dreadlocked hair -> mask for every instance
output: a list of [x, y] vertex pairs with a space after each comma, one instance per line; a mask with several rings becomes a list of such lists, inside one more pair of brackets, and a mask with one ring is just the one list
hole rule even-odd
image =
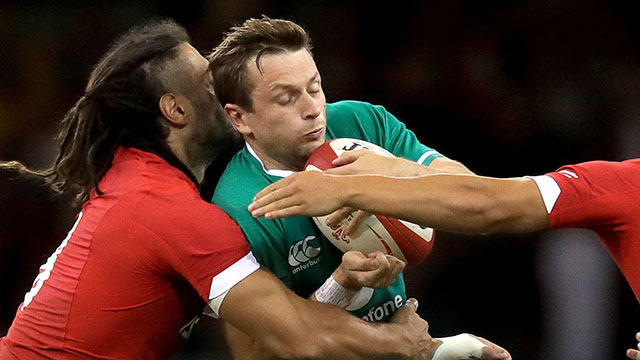
[[160, 97], [166, 92], [167, 82], [161, 71], [178, 56], [178, 45], [190, 42], [186, 29], [171, 20], [156, 20], [145, 25], [133, 28], [116, 40], [94, 68], [83, 95], [61, 120], [56, 138], [60, 152], [51, 168], [41, 170], [30, 169], [18, 161], [0, 162], [0, 168], [16, 170], [24, 174], [42, 178], [58, 194], [68, 193], [74, 195], [78, 206], [86, 201], [94, 187], [98, 195], [103, 195], [98, 184], [111, 165], [116, 150], [121, 146], [135, 147], [145, 151], [153, 152], [184, 172], [194, 181], [194, 176], [169, 148], [166, 142], [169, 130], [161, 123], [158, 105]]

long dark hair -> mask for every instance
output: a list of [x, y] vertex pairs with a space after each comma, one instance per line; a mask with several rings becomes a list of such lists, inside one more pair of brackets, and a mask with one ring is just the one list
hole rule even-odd
[[155, 153], [183, 171], [197, 184], [194, 177], [184, 164], [177, 159], [166, 143], [168, 129], [160, 122], [159, 99], [166, 91], [167, 81], [163, 80], [162, 68], [178, 56], [178, 45], [190, 41], [185, 29], [171, 20], [155, 20], [145, 25], [133, 28], [117, 39], [93, 69], [84, 94], [66, 114], [60, 123], [57, 138], [59, 153], [52, 167], [42, 170], [32, 170], [17, 161], [0, 162], [0, 168], [17, 170], [23, 173], [43, 178], [55, 192], [74, 194], [78, 205], [86, 201], [94, 188], [101, 195], [98, 183], [110, 167], [118, 146], [128, 146]]

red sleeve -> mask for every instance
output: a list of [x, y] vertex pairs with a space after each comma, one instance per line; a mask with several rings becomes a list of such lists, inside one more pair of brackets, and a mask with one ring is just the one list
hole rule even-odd
[[225, 213], [215, 205], [206, 202], [195, 196], [188, 197], [186, 201], [179, 201], [188, 196], [179, 193], [174, 199], [168, 198], [166, 204], [153, 204], [153, 224], [145, 224], [145, 231], [152, 231], [158, 237], [154, 242], [155, 246], [154, 255], [163, 259], [161, 271], [178, 274], [189, 282], [198, 292], [205, 302], [226, 291], [259, 268], [259, 264], [252, 255], [240, 227]]
[[596, 230], [605, 228], [614, 229], [617, 225], [625, 222], [624, 217], [631, 212], [635, 212], [633, 207], [637, 206], [626, 194], [634, 193], [637, 197], [637, 192], [640, 187], [640, 165], [637, 161], [617, 162], [594, 161], [562, 167], [555, 172], [546, 175], [554, 179], [561, 191], [550, 213], [550, 228], [584, 228]]

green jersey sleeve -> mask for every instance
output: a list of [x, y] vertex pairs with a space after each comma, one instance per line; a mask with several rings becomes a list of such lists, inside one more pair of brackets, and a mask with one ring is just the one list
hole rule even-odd
[[327, 105], [327, 135], [329, 139], [340, 138], [356, 138], [368, 141], [384, 148], [396, 156], [411, 160], [427, 166], [436, 158], [442, 156], [439, 152], [419, 142], [415, 134], [393, 115], [382, 106], [356, 101], [342, 101]]

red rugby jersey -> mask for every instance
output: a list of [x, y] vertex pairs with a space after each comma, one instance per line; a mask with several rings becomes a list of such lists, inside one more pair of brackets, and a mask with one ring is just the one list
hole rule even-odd
[[[0, 342], [0, 359], [151, 359], [168, 358], [181, 340], [179, 329], [202, 311], [204, 302], [227, 290], [258, 268], [240, 229], [222, 210], [200, 198], [195, 184], [183, 173], [156, 155], [131, 148], [120, 148], [115, 155], [112, 166], [99, 184], [104, 196], [93, 194], [88, 202], [84, 204], [75, 224], [64, 241], [41, 268], [32, 288], [19, 308], [7, 335]], [[234, 264], [233, 271], [223, 271]]]
[[561, 167], [555, 172], [545, 175], [553, 180], [557, 186], [539, 181], [541, 177], [534, 178], [538, 184], [549, 212], [550, 228], [584, 228], [593, 230], [599, 237], [617, 264], [633, 290], [636, 297], [640, 302], [640, 158], [621, 162], [596, 161]]

